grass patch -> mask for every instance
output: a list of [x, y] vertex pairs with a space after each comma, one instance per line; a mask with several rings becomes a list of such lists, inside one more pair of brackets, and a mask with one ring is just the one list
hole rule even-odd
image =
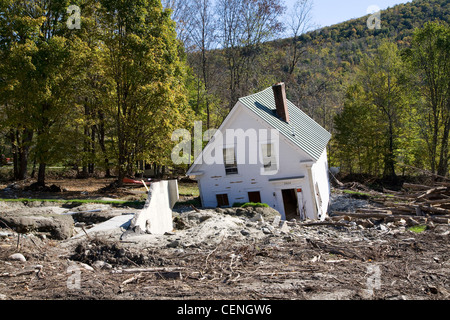
[[370, 197], [373, 196], [367, 193], [357, 191], [347, 190], [342, 190], [342, 192], [347, 194], [359, 196], [364, 197]]
[[249, 207], [269, 207], [269, 205], [265, 203], [257, 203], [251, 202], [243, 203], [235, 202], [234, 204], [233, 202], [233, 207], [240, 207], [244, 208]]
[[200, 196], [199, 188], [198, 187], [196, 183], [181, 183], [178, 185], [179, 195], [182, 196], [191, 196], [196, 197]]
[[418, 226], [413, 226], [408, 228], [408, 230], [409, 230], [415, 233], [420, 233], [424, 232], [427, 228], [427, 226], [425, 225], [416, 225]]
[[[377, 199], [375, 198], [380, 198], [381, 196], [375, 194], [371, 194], [363, 192], [350, 190], [342, 190], [342, 192], [353, 196], [353, 197], [358, 198], [365, 199], [372, 198]], [[395, 198], [395, 196], [390, 194], [383, 194], [383, 197], [386, 197]]]

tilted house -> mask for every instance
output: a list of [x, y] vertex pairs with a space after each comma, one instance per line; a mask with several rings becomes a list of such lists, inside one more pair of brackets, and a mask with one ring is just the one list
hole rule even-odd
[[[283, 219], [324, 219], [327, 215], [330, 193], [326, 147], [331, 137], [328, 132], [286, 98], [284, 83], [279, 83], [260, 92], [240, 99], [226, 118], [218, 130], [186, 173], [197, 180], [203, 207], [224, 207], [231, 206], [235, 203], [256, 202], [266, 203], [281, 213]], [[228, 132], [235, 133], [236, 139], [226, 139]], [[221, 161], [211, 161], [211, 157]], [[244, 148], [242, 143], [243, 139], [245, 143]], [[256, 152], [258, 157], [252, 155]]]

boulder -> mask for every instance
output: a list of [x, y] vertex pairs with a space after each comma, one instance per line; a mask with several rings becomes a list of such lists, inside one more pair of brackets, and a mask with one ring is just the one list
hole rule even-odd
[[0, 216], [0, 220], [19, 233], [44, 232], [49, 234], [50, 238], [58, 240], [64, 240], [70, 238], [73, 234], [74, 222], [72, 216], [60, 215], [47, 215], [43, 216], [35, 215], [20, 215], [9, 213]]
[[21, 254], [20, 253], [17, 253], [13, 254], [9, 256], [9, 260], [24, 262], [26, 262], [27, 261], [25, 257]]
[[270, 207], [257, 207], [253, 208], [255, 212], [260, 213], [265, 220], [268, 221], [272, 221], [276, 218], [274, 217], [280, 216], [281, 218], [281, 215], [277, 210]]

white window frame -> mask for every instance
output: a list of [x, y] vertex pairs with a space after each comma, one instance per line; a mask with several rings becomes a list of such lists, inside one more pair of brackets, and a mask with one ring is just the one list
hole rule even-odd
[[[262, 163], [263, 168], [262, 166], [261, 172], [265, 174], [275, 173], [278, 172], [278, 168], [279, 164], [277, 160], [276, 148], [274, 143], [272, 142], [265, 142], [260, 144], [260, 148]], [[270, 146], [270, 150], [265, 149], [263, 148], [267, 148], [267, 146]], [[268, 151], [270, 151], [270, 155], [269, 153]]]

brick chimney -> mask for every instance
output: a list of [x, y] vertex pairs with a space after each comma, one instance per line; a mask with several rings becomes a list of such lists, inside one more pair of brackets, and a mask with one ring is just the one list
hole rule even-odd
[[276, 112], [279, 118], [285, 122], [289, 122], [289, 116], [286, 97], [285, 87], [285, 83], [281, 82], [274, 85], [272, 87], [274, 94], [275, 101], [276, 107]]

